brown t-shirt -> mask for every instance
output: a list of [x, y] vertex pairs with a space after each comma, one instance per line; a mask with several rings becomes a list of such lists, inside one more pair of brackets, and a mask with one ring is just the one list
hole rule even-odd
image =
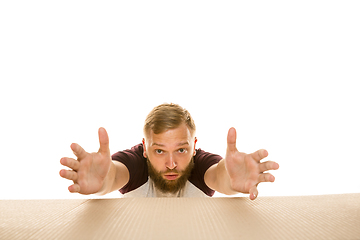
[[[148, 177], [147, 160], [143, 156], [143, 144], [139, 144], [129, 149], [124, 151], [120, 151], [112, 155], [112, 160], [118, 161], [124, 164], [128, 169], [130, 176], [129, 182], [122, 188], [119, 191], [123, 194], [127, 193], [138, 188], [144, 184], [148, 181]], [[207, 195], [212, 197], [215, 191], [211, 189], [205, 184], [204, 177], [206, 170], [214, 164], [218, 163], [222, 158], [221, 156], [209, 153], [202, 150], [198, 149], [194, 158], [194, 167], [188, 180]]]

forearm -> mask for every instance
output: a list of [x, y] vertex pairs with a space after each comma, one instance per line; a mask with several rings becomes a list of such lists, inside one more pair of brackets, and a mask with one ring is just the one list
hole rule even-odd
[[112, 161], [111, 164], [109, 172], [104, 180], [103, 186], [102, 187], [98, 193], [95, 194], [100, 195], [104, 195], [113, 191], [120, 189], [127, 184], [127, 183], [129, 179], [129, 174], [128, 170], [125, 165], [117, 161]]

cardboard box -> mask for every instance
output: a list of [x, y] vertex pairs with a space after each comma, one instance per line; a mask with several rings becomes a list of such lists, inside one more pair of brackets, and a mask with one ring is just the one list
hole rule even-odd
[[360, 239], [360, 194], [342, 194], [339, 195], [276, 197], [259, 197], [256, 201], [251, 201], [244, 197], [238, 198], [132, 198], [80, 200], [0, 200], [0, 239], [182, 239], [295, 239]]

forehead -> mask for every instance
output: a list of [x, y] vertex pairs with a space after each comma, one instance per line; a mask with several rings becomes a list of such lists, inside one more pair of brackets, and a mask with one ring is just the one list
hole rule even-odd
[[149, 146], [156, 146], [170, 147], [174, 146], [175, 147], [181, 145], [185, 145], [185, 144], [189, 145], [191, 142], [192, 137], [190, 131], [186, 125], [182, 124], [177, 128], [168, 130], [162, 133], [158, 134], [154, 134], [153, 131], [150, 131], [147, 141]]

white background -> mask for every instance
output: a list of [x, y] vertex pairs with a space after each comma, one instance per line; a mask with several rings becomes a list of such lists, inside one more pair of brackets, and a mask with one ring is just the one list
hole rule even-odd
[[[269, 153], [268, 159], [279, 162], [281, 169], [273, 172], [277, 182], [258, 185], [260, 196], [272, 195], [279, 196], [360, 192], [359, 168], [360, 164], [359, 90], [360, 70], [360, 10], [358, 1], [254, 1], [244, 3], [240, 1], [0, 1], [0, 96], [1, 112], [0, 199], [79, 198], [90, 197], [67, 192], [70, 181], [61, 178], [58, 173], [62, 167], [59, 162], [61, 157], [73, 155], [69, 146], [76, 141], [88, 151], [98, 151], [98, 127], [105, 127], [109, 133], [111, 153], [126, 149], [141, 142], [143, 121], [152, 107], [165, 102], [175, 102], [188, 109], [194, 118], [197, 126], [198, 148], [225, 156], [227, 130], [234, 125], [238, 132], [237, 149], [249, 153], [265, 147]], [[120, 196], [115, 192], [107, 197]]]

